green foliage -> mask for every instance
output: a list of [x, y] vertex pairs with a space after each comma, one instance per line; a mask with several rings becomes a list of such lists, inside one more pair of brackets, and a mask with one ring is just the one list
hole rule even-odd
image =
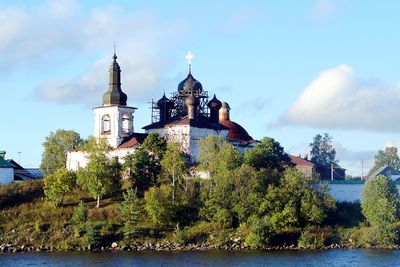
[[393, 168], [395, 170], [400, 170], [400, 159], [398, 155], [398, 151], [397, 147], [386, 147], [384, 151], [382, 150], [378, 150], [377, 155], [376, 153], [375, 158], [374, 167], [370, 170], [370, 174], [374, 173], [377, 170], [381, 167], [385, 166], [389, 166]]
[[111, 148], [106, 139], [102, 138], [96, 138], [92, 136], [89, 137], [89, 138], [83, 141], [81, 148], [81, 150], [91, 155], [96, 154], [105, 154], [110, 151], [111, 151], [112, 148]]
[[196, 160], [200, 163], [199, 169], [210, 172], [211, 177], [221, 174], [234, 169], [238, 167], [242, 164], [243, 160], [241, 153], [237, 150], [230, 144], [221, 138], [214, 136], [209, 136], [199, 141], [199, 153]]
[[44, 179], [44, 192], [47, 200], [52, 201], [56, 207], [62, 204], [64, 195], [68, 194], [75, 188], [76, 184], [76, 173], [69, 171], [64, 167], [48, 175]]
[[121, 171], [121, 167], [116, 158], [110, 160], [105, 154], [96, 152], [88, 155], [89, 162], [85, 168], [77, 172], [77, 182], [79, 186], [88, 191], [91, 196], [97, 199], [97, 207], [99, 207], [99, 202], [101, 197], [107, 194], [111, 194], [120, 188]]
[[162, 169], [165, 176], [169, 177], [172, 183], [173, 190], [172, 196], [173, 202], [175, 199], [175, 190], [176, 184], [183, 184], [183, 180], [188, 173], [188, 168], [185, 159], [184, 154], [179, 148], [178, 144], [169, 142], [167, 146], [167, 149], [165, 153], [164, 157], [161, 162]]
[[168, 226], [171, 222], [174, 215], [174, 207], [172, 201], [172, 187], [168, 185], [162, 185], [159, 187], [152, 187], [147, 191], [145, 193], [144, 197], [145, 203], [144, 207], [152, 223], [156, 225], [163, 226]]
[[339, 202], [337, 203], [336, 204], [336, 210], [329, 212], [327, 220], [327, 224], [331, 225], [332, 226], [338, 225], [348, 227], [352, 227], [357, 226], [365, 219], [363, 215], [361, 210], [361, 206], [359, 202]]
[[73, 214], [72, 218], [72, 222], [75, 224], [83, 224], [87, 222], [88, 216], [88, 206], [82, 202], [80, 202], [79, 206], [76, 208]]
[[142, 147], [153, 155], [158, 162], [161, 161], [165, 153], [167, 146], [165, 139], [161, 137], [158, 133], [150, 133], [143, 142]]
[[140, 221], [141, 211], [142, 211], [141, 202], [137, 195], [135, 191], [130, 188], [124, 194], [123, 192], [124, 201], [119, 204], [119, 209], [122, 215], [124, 222], [124, 236], [130, 236], [136, 234], [138, 225]]
[[331, 136], [327, 133], [322, 134], [324, 135], [318, 134], [313, 138], [313, 142], [311, 144], [310, 142], [311, 153], [310, 151], [311, 157], [311, 162], [312, 162], [319, 167], [325, 167], [330, 165], [331, 164], [336, 164], [338, 160], [335, 160], [336, 155], [336, 151], [332, 144], [333, 140], [332, 136]]
[[296, 170], [292, 169], [288, 169], [285, 173], [279, 185], [280, 186], [270, 186], [264, 199], [260, 207], [260, 211], [261, 215], [269, 217], [272, 225], [275, 230], [282, 230], [288, 227], [304, 227], [308, 225], [318, 225], [322, 223], [330, 210], [335, 209], [335, 201], [328, 193], [326, 186], [319, 183], [318, 179], [311, 179], [304, 176]]
[[100, 233], [102, 225], [98, 223], [87, 223], [86, 226], [86, 230], [85, 237], [84, 235], [87, 245], [88, 245], [95, 248], [99, 246], [102, 240], [102, 237]]
[[132, 154], [128, 154], [124, 159], [124, 167], [129, 170], [129, 175], [133, 182], [133, 186], [137, 188], [138, 192], [142, 195], [145, 191], [156, 183], [156, 176], [160, 171], [160, 165], [158, 161], [154, 156], [150, 155], [148, 151], [141, 146]]
[[399, 194], [397, 190], [396, 185], [388, 178], [382, 175], [380, 175], [375, 178], [368, 180], [364, 185], [361, 197], [361, 201], [362, 213], [366, 218], [368, 223], [372, 225], [377, 225], [382, 226], [395, 222], [399, 217], [399, 210], [400, 206], [399, 199]]
[[175, 230], [172, 241], [179, 244], [196, 244], [203, 243], [207, 242], [208, 238], [214, 227], [212, 223], [201, 221], [190, 227], [186, 227], [185, 229], [181, 230], [178, 225]]
[[264, 217], [265, 218], [259, 218], [256, 216], [251, 216], [246, 224], [247, 225], [248, 225], [250, 230], [246, 236], [245, 239], [245, 243], [252, 248], [261, 248], [269, 244], [270, 242], [270, 238], [274, 233], [268, 219]]
[[268, 137], [264, 137], [261, 142], [257, 144], [251, 149], [246, 151], [244, 155], [244, 162], [258, 170], [262, 168], [271, 169], [276, 169], [282, 171], [287, 167], [292, 165], [290, 158], [287, 153], [284, 152], [284, 148], [277, 141], [272, 138]]
[[63, 167], [65, 167], [66, 163], [66, 156], [67, 152], [72, 150], [78, 147], [82, 142], [79, 134], [71, 130], [65, 130], [59, 129], [54, 133], [50, 131], [50, 135], [46, 137], [43, 146], [44, 150], [42, 154], [42, 161], [40, 167], [45, 176]]
[[298, 246], [301, 248], [314, 249], [321, 248], [325, 246], [329, 245], [334, 237], [334, 234], [331, 228], [307, 227], [301, 232], [301, 235], [298, 241]]

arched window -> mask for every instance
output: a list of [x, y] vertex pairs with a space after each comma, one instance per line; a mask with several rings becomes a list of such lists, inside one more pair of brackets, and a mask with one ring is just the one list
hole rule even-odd
[[105, 135], [110, 135], [111, 133], [111, 123], [110, 116], [108, 115], [104, 115], [102, 118], [102, 134]]
[[131, 129], [131, 118], [128, 114], [124, 114], [122, 118], [122, 132], [125, 133], [130, 133]]

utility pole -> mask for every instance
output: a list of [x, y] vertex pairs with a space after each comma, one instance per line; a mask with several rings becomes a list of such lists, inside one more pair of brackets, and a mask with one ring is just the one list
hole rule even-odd
[[333, 174], [334, 176], [334, 170], [333, 163], [331, 163], [331, 178], [332, 182], [334, 179]]
[[17, 152], [19, 156], [18, 159], [18, 164], [22, 163], [20, 162], [21, 158], [21, 152], [19, 151]]

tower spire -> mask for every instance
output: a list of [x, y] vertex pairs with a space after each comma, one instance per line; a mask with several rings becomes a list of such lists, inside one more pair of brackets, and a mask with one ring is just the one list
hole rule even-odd
[[191, 71], [192, 60], [194, 57], [194, 56], [190, 50], [185, 57], [188, 62], [189, 73], [190, 75]]
[[113, 62], [110, 66], [109, 73], [109, 88], [107, 92], [103, 95], [103, 105], [119, 105], [126, 106], [127, 104], [127, 95], [122, 91], [121, 86], [121, 81], [120, 74], [121, 72], [120, 67], [117, 61], [116, 48], [115, 43], [114, 46]]

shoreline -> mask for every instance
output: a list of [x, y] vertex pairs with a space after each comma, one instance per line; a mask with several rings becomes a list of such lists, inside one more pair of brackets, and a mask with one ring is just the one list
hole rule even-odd
[[359, 249], [396, 250], [400, 249], [400, 245], [382, 246], [373, 246], [369, 245], [363, 246], [345, 246], [337, 244], [333, 244], [326, 246], [316, 248], [308, 247], [310, 248], [299, 247], [294, 245], [286, 246], [280, 246], [260, 248], [251, 249], [249, 246], [237, 244], [225, 245], [216, 246], [218, 245], [198, 244], [187, 244], [187, 245], [168, 243], [164, 244], [156, 243], [148, 243], [142, 244], [136, 243], [129, 245], [123, 245], [119, 246], [117, 242], [114, 242], [109, 246], [91, 247], [90, 245], [86, 247], [75, 247], [64, 250], [55, 248], [56, 247], [41, 245], [40, 246], [26, 245], [16, 246], [12, 244], [0, 244], [0, 253], [14, 253], [37, 252], [110, 252], [133, 251], [157, 251], [164, 252], [169, 251], [173, 252], [180, 251], [258, 251], [281, 251], [288, 250], [310, 251], [340, 249]]

